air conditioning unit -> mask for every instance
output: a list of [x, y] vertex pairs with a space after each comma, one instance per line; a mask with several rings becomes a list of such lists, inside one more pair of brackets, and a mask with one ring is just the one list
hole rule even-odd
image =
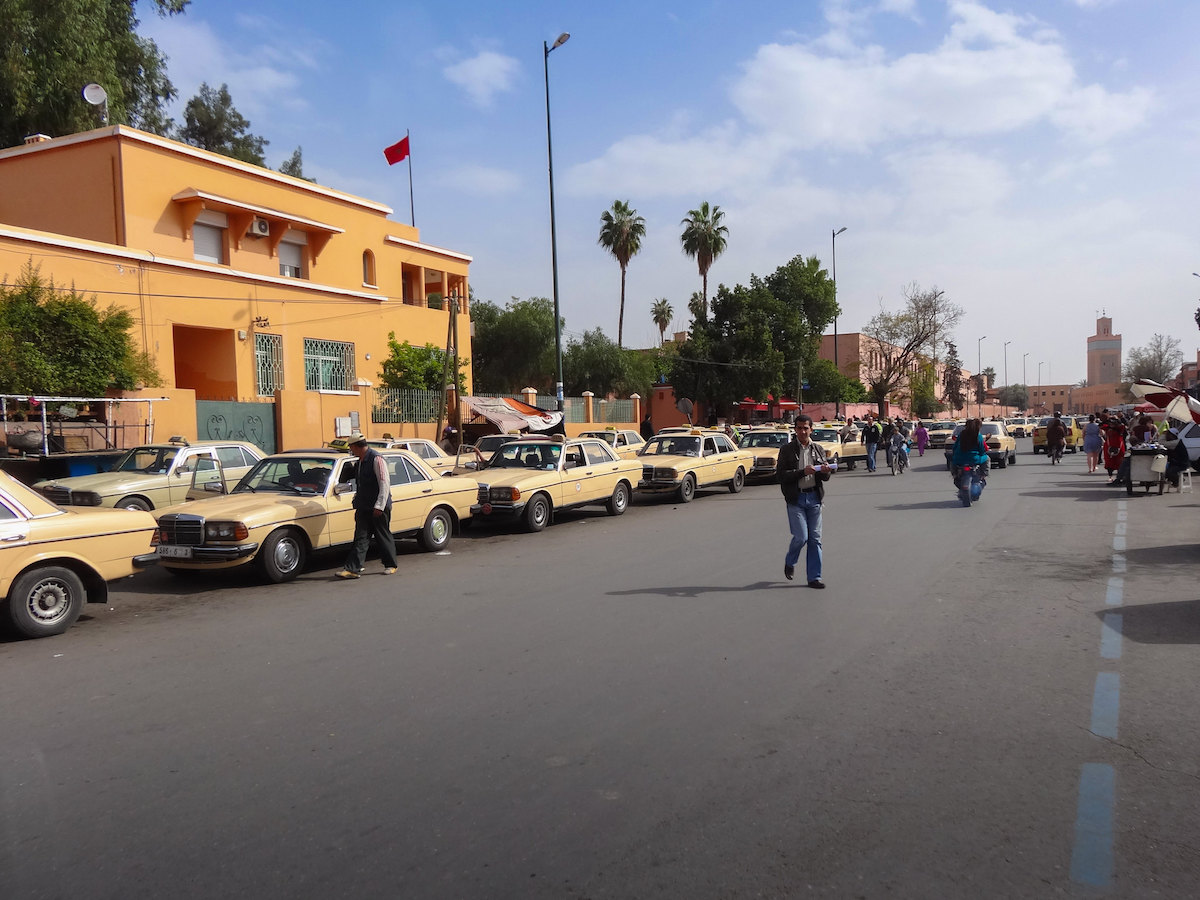
[[255, 218], [250, 228], [250, 233], [255, 236], [267, 236], [270, 232], [270, 225], [269, 221], [263, 218]]

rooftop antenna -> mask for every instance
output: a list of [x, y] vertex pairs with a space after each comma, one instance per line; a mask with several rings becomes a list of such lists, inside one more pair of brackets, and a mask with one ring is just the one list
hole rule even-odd
[[90, 83], [83, 88], [82, 95], [85, 100], [91, 105], [100, 107], [101, 125], [108, 125], [108, 118], [107, 93], [103, 87], [96, 83]]

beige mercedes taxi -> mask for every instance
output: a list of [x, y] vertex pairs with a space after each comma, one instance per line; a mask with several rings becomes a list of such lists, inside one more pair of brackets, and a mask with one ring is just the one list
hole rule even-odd
[[[208, 487], [212, 495], [158, 512], [157, 556], [165, 569], [174, 572], [224, 569], [254, 564], [267, 580], [278, 584], [298, 577], [312, 552], [353, 542], [354, 530], [353, 498], [358, 460], [351, 455], [327, 448], [276, 454], [262, 460], [227, 494], [218, 494], [219, 483]], [[379, 450], [386, 462], [391, 483], [393, 533], [403, 536], [414, 535], [425, 550], [443, 550], [461, 521], [468, 519], [478, 486], [472, 478], [442, 478], [407, 450]]]
[[[366, 440], [368, 445], [378, 450], [393, 449], [407, 450], [420, 457], [426, 465], [440, 475], [448, 473], [461, 474], [476, 467], [482, 456], [469, 445], [465, 446], [459, 457], [449, 455], [434, 442], [426, 439], [412, 438], [382, 438]], [[348, 452], [348, 444], [345, 438], [338, 438], [329, 442], [327, 447]]]
[[131, 510], [61, 508], [7, 474], [0, 471], [0, 599], [6, 621], [22, 636], [37, 637], [61, 634], [78, 619], [84, 603], [106, 603], [108, 598], [107, 582], [125, 577], [157, 560], [151, 544], [155, 528], [153, 517], [147, 512]]
[[754, 455], [745, 477], [751, 479], [772, 479], [777, 476], [778, 456], [779, 452], [792, 438], [792, 429], [786, 425], [754, 426], [743, 434], [738, 445], [741, 449], [749, 451]]
[[637, 489], [646, 493], [674, 493], [682, 503], [691, 502], [699, 488], [726, 485], [732, 494], [741, 491], [755, 458], [753, 450], [736, 447], [722, 431], [693, 428], [686, 431], [664, 431], [647, 441], [639, 457], [642, 464], [642, 476]]
[[601, 430], [583, 431], [578, 437], [596, 439], [604, 441], [614, 450], [619, 457], [629, 459], [636, 457], [645, 441], [638, 432], [631, 430], [621, 430], [613, 428], [608, 428]]
[[142, 510], [151, 510], [184, 502], [197, 472], [206, 473], [211, 480], [219, 470], [225, 479], [226, 487], [230, 488], [263, 457], [262, 451], [252, 444], [238, 441], [202, 441], [190, 443], [179, 436], [166, 443], [144, 445], [128, 449], [108, 472], [40, 481], [34, 484], [35, 489], [60, 506], [100, 506]]
[[841, 440], [841, 423], [821, 423], [813, 426], [811, 439], [822, 447], [828, 460], [837, 464], [841, 468], [853, 470], [858, 462], [866, 463], [867, 455], [866, 446], [854, 438], [844, 443]]
[[520, 521], [529, 532], [542, 531], [558, 510], [592, 504], [604, 505], [612, 516], [621, 515], [628, 506], [642, 466], [637, 461], [621, 459], [606, 442], [591, 438], [561, 440], [550, 438], [522, 438], [505, 444], [495, 452], [484, 467], [472, 475], [478, 482], [478, 497], [470, 512], [480, 521], [497, 520]]

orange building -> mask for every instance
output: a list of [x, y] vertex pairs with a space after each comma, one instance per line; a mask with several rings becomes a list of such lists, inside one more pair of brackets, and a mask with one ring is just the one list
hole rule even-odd
[[[380, 429], [416, 434], [416, 425], [371, 427], [372, 386], [388, 353], [388, 332], [416, 346], [445, 346], [455, 298], [467, 317], [469, 255], [423, 243], [416, 229], [389, 219], [392, 210], [384, 205], [124, 126], [115, 126], [58, 138], [33, 137], [23, 146], [0, 151], [0, 268], [9, 284], [28, 263], [58, 285], [129, 309], [135, 318], [137, 343], [153, 357], [167, 387], [145, 390], [145, 396], [169, 396], [173, 402], [154, 404], [159, 431], [203, 438], [258, 434], [264, 448], [318, 446], [348, 420], [369, 435]], [[470, 318], [458, 321], [461, 357], [470, 358]]]

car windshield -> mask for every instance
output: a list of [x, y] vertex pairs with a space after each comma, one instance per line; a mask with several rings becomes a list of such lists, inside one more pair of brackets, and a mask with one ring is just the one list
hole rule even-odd
[[786, 432], [767, 432], [757, 433], [751, 432], [742, 439], [740, 446], [749, 448], [752, 447], [783, 447], [791, 437]]
[[838, 431], [833, 429], [818, 429], [813, 431], [811, 436], [813, 440], [820, 441], [837, 441], [841, 439]]
[[930, 424], [927, 428], [927, 430], [953, 430], [955, 427], [954, 423], [950, 422], [936, 422]]
[[310, 457], [290, 456], [262, 459], [251, 471], [246, 474], [235, 488], [233, 492], [260, 492], [323, 493], [328, 485], [335, 461], [327, 457]]
[[670, 435], [668, 436], [658, 436], [648, 441], [641, 452], [641, 455], [680, 455], [696, 457], [700, 456], [701, 442], [700, 437], [689, 435]]
[[986, 434], [997, 435], [1001, 432], [997, 423], [982, 423], [980, 430], [980, 434]]
[[525, 468], [543, 470], [552, 470], [557, 468], [562, 450], [562, 444], [548, 442], [510, 442], [499, 449], [488, 463], [488, 468]]
[[580, 436], [600, 440], [612, 446], [616, 446], [616, 432], [585, 432]]
[[477, 439], [475, 443], [476, 449], [485, 456], [495, 451], [505, 444], [514, 441], [513, 437], [506, 435], [486, 435]]
[[161, 447], [145, 446], [131, 449], [121, 458], [111, 471], [130, 472], [141, 472], [155, 474], [166, 474], [181, 448], [175, 447]]

